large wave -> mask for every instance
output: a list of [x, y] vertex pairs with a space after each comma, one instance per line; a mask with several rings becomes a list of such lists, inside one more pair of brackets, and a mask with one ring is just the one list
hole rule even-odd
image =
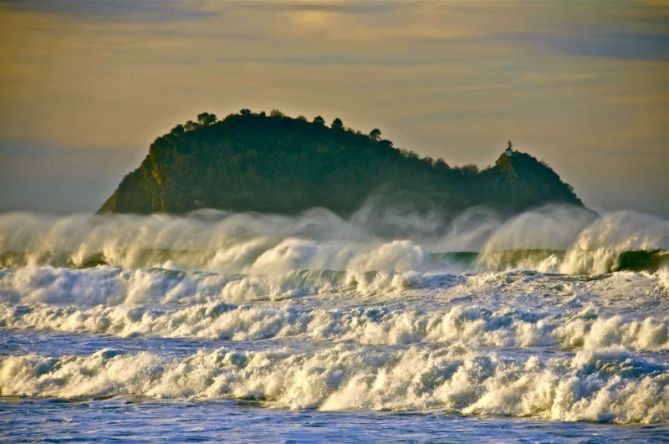
[[470, 414], [491, 414], [535, 417], [559, 420], [587, 420], [623, 423], [644, 422], [649, 423], [669, 421], [669, 380], [666, 366], [646, 359], [634, 358], [621, 351], [580, 352], [573, 356], [560, 356], [542, 361], [535, 356], [514, 359], [491, 353], [468, 352], [460, 347], [430, 349], [411, 347], [402, 351], [362, 348], [349, 345], [339, 345], [325, 350], [306, 352], [283, 349], [271, 351], [245, 351], [219, 349], [212, 352], [200, 351], [184, 358], [167, 357], [148, 352], [126, 353], [120, 350], [102, 350], [91, 355], [53, 358], [35, 355], [0, 357], [0, 396], [55, 396], [65, 398], [94, 398], [124, 395], [169, 398], [199, 399], [228, 397], [261, 401], [270, 406], [290, 408], [316, 408], [322, 410], [373, 409], [413, 410], [442, 409]]
[[[252, 214], [232, 214], [210, 210], [196, 212], [184, 217], [161, 215], [139, 216], [123, 215], [101, 216], [79, 215], [60, 217], [15, 213], [0, 216], [0, 262], [6, 267], [41, 265], [84, 267], [105, 264], [128, 268], [159, 268], [209, 271], [218, 273], [273, 274], [302, 270], [329, 270], [355, 272], [404, 272], [505, 270], [519, 268], [562, 273], [603, 273], [626, 267], [654, 270], [669, 262], [669, 222], [652, 216], [624, 211], [596, 217], [591, 212], [580, 207], [549, 206], [520, 215], [505, 222], [486, 210], [477, 208], [468, 211], [448, 223], [443, 223], [431, 216], [399, 216], [385, 213], [381, 223], [362, 210], [347, 221], [324, 209], [314, 209], [295, 217]], [[637, 252], [640, 256], [629, 256], [621, 264], [621, 254]], [[389, 221], [396, 220], [392, 230], [387, 229]]]
[[[315, 209], [294, 217], [202, 211], [183, 216], [77, 215], [63, 217], [18, 213], [0, 215], [0, 347], [0, 396], [52, 396], [70, 399], [127, 396], [185, 399], [233, 398], [251, 400], [282, 408], [413, 410], [439, 409], [467, 414], [529, 416], [548, 419], [654, 423], [669, 421], [669, 224], [665, 220], [628, 211], [597, 216], [581, 208], [549, 206], [505, 220], [483, 208], [472, 209], [446, 223], [434, 215], [405, 216], [365, 209], [345, 220], [326, 210]], [[75, 340], [91, 341], [85, 350], [62, 346]], [[160, 347], [144, 352], [143, 343], [160, 341]], [[23, 346], [38, 337], [38, 346]]]
[[338, 309], [299, 309], [288, 307], [256, 306], [234, 306], [222, 304], [199, 304], [194, 306], [173, 311], [144, 310], [130, 307], [97, 307], [86, 309], [46, 306], [29, 307], [4, 305], [0, 307], [0, 325], [8, 328], [92, 333], [125, 337], [142, 337], [228, 339], [242, 341], [275, 338], [285, 338], [318, 341], [353, 342], [368, 345], [387, 345], [421, 343], [459, 344], [472, 349], [483, 347], [515, 347], [522, 348], [545, 347], [594, 350], [615, 346], [637, 351], [669, 350], [669, 317], [660, 315], [631, 320], [623, 316], [601, 316], [589, 309], [559, 317], [525, 311], [511, 310], [492, 311], [476, 307], [469, 309], [459, 305], [449, 309], [429, 312], [413, 309], [400, 311], [395, 307], [378, 307]]

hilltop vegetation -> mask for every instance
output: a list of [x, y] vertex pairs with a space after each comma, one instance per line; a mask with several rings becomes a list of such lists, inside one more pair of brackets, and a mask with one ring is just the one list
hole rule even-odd
[[436, 210], [447, 214], [454, 214], [474, 205], [485, 205], [504, 214], [513, 214], [544, 203], [567, 203], [582, 206], [581, 201], [551, 168], [526, 153], [502, 154], [495, 165], [479, 172], [475, 166], [452, 167], [440, 159], [422, 158], [410, 151], [398, 149], [376, 129], [367, 134], [345, 128], [340, 119], [335, 119], [329, 127], [320, 116], [308, 121], [304, 117], [290, 118], [278, 111], [254, 113], [246, 109], [218, 121], [214, 114], [201, 113], [196, 121], [178, 125], [168, 133], [156, 139], [139, 168], [127, 175], [98, 212], [142, 213], [184, 213], [200, 208], [279, 213], [293, 213], [314, 207], [325, 207], [343, 216], [351, 214], [373, 195], [378, 204], [414, 211]]

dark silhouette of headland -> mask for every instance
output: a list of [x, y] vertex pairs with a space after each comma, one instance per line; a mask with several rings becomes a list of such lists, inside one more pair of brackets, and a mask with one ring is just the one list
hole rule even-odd
[[494, 165], [480, 171], [474, 164], [455, 168], [443, 160], [420, 156], [413, 152], [397, 148], [376, 129], [366, 134], [345, 127], [340, 119], [335, 119], [329, 127], [320, 116], [310, 121], [303, 117], [291, 118], [278, 111], [256, 113], [244, 109], [221, 120], [211, 113], [201, 113], [196, 120], [179, 125], [152, 143], [148, 154], [139, 167], [124, 177], [119, 186], [101, 207], [98, 213], [132, 213], [145, 214], [157, 212], [183, 214], [200, 208], [290, 214], [314, 207], [324, 207], [342, 216], [350, 215], [372, 197], [376, 204], [414, 211], [438, 211], [446, 215], [454, 215], [470, 207], [480, 205], [493, 209], [504, 215], [511, 215], [543, 204], [558, 203], [584, 206], [571, 188], [547, 165], [528, 154], [512, 150], [511, 141]]

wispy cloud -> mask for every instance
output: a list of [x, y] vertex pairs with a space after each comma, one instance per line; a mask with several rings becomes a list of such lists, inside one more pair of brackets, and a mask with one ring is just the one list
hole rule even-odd
[[0, 0], [0, 7], [6, 10], [51, 14], [77, 17], [84, 20], [107, 21], [152, 22], [170, 22], [187, 20], [202, 19], [208, 14], [198, 6], [198, 1], [186, 2], [151, 0], [138, 1], [134, 0], [96, 0], [90, 1], [68, 0]]

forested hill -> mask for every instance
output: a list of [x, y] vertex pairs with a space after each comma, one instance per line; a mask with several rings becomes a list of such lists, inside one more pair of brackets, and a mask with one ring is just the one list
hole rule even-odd
[[546, 203], [566, 203], [583, 206], [571, 188], [553, 170], [530, 155], [516, 151], [503, 153], [493, 166], [479, 172], [475, 166], [451, 167], [441, 159], [421, 158], [415, 153], [396, 148], [390, 141], [382, 139], [380, 130], [373, 130], [369, 135], [346, 129], [338, 118], [328, 127], [320, 116], [310, 122], [301, 117], [290, 118], [275, 110], [268, 115], [243, 110], [218, 121], [213, 114], [201, 113], [196, 121], [177, 126], [169, 133], [156, 139], [139, 168], [125, 176], [117, 189], [100, 208], [99, 213], [184, 213], [200, 208], [279, 213], [293, 213], [314, 207], [325, 207], [343, 216], [351, 214], [372, 196], [378, 204], [416, 211], [437, 210], [447, 215], [457, 213], [471, 206], [484, 205], [508, 215]]

